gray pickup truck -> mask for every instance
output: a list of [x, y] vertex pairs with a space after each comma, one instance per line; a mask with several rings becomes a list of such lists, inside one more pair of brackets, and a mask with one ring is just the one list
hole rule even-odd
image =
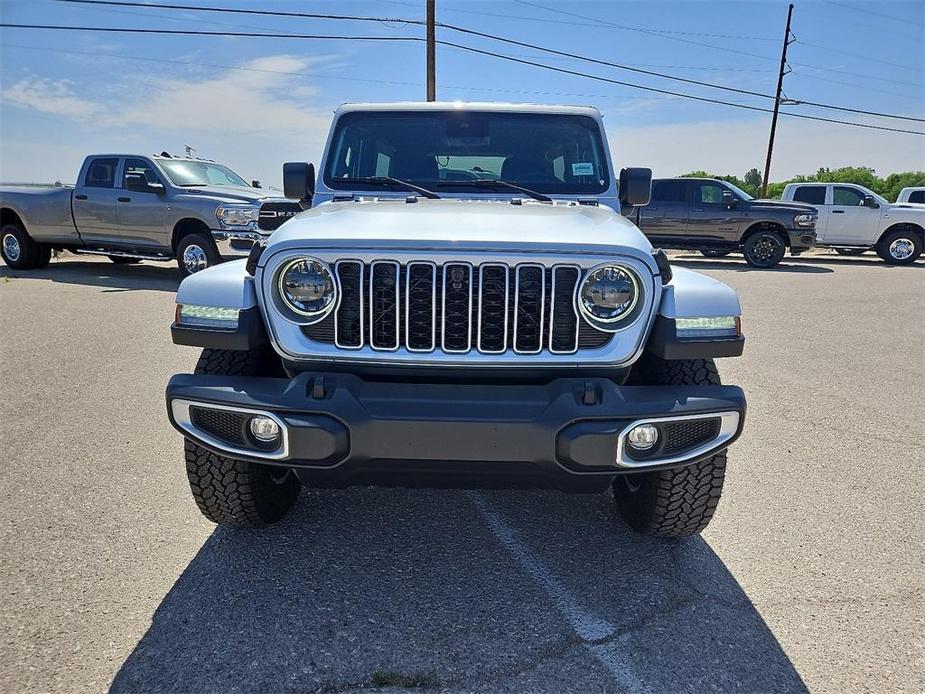
[[81, 167], [76, 186], [31, 187], [0, 187], [0, 254], [7, 265], [16, 269], [32, 269], [47, 266], [53, 249], [108, 256], [115, 263], [128, 264], [146, 260], [167, 261], [175, 258], [184, 276], [231, 258], [247, 256], [254, 242], [264, 239], [289, 218], [302, 211], [299, 205], [283, 198], [272, 198], [225, 166], [211, 161], [173, 156], [166, 153], [156, 156], [105, 154], [88, 156]]
[[766, 268], [779, 264], [788, 250], [794, 256], [813, 248], [816, 238], [815, 229], [818, 213], [814, 207], [801, 203], [755, 199], [737, 187], [725, 181], [709, 178], [684, 177], [653, 180], [651, 202], [645, 207], [623, 207], [624, 214], [633, 219], [653, 244], [663, 248], [700, 250], [707, 257], [724, 256], [740, 250], [750, 266]]

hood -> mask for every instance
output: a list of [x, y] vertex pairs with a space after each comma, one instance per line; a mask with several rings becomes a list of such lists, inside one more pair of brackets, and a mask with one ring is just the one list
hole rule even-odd
[[620, 247], [650, 255], [652, 246], [647, 239], [631, 222], [607, 207], [588, 206], [559, 202], [553, 204], [527, 201], [514, 205], [510, 201], [442, 200], [419, 199], [411, 204], [403, 199], [380, 200], [373, 199], [354, 202], [331, 202], [302, 213], [289, 221], [271, 236], [268, 251], [289, 248], [393, 248], [483, 250], [570, 253], [612, 253]]
[[192, 187], [182, 188], [183, 194], [198, 198], [204, 198], [213, 199], [220, 202], [250, 202], [261, 201], [269, 199], [282, 199], [275, 196], [269, 195], [264, 190], [225, 186], [203, 186], [199, 187]]
[[892, 203], [888, 206], [893, 209], [913, 210], [919, 212], [925, 212], [925, 203], [918, 203], [903, 202], [899, 203]]
[[747, 203], [754, 207], [765, 208], [785, 211], [789, 210], [795, 213], [813, 213], [817, 212], [817, 208], [809, 204], [791, 201], [784, 201], [777, 199], [753, 199]]

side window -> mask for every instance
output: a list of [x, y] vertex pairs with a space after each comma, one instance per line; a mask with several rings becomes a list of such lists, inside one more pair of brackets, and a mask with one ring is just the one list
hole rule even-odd
[[91, 161], [89, 165], [84, 183], [85, 187], [114, 188], [114, 178], [118, 163], [118, 158], [96, 158]]
[[925, 190], [921, 190], [919, 191], [914, 191], [910, 194], [908, 202], [915, 203], [925, 203]]
[[818, 205], [825, 204], [826, 186], [798, 186], [794, 192], [793, 199], [794, 201]]
[[833, 204], [841, 206], [858, 206], [862, 204], [864, 196], [865, 195], [855, 188], [840, 186], [835, 186], [833, 193]]
[[726, 187], [719, 184], [707, 182], [697, 184], [695, 189], [694, 202], [706, 204], [719, 204], [723, 202], [722, 194]]
[[125, 162], [122, 187], [127, 188], [126, 178], [128, 174], [139, 173], [144, 175], [148, 183], [159, 183], [160, 181], [157, 172], [150, 163], [144, 160], [135, 158], [127, 158]]
[[685, 196], [684, 183], [679, 181], [662, 180], [653, 182], [652, 195], [652, 203], [678, 202], [685, 202]]

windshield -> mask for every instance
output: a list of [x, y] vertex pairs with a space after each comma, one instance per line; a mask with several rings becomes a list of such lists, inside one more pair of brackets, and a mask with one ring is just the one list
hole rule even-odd
[[749, 201], [755, 199], [751, 195], [747, 193], [733, 184], [728, 182], [724, 183], [738, 196], [745, 201]]
[[158, 162], [172, 182], [178, 186], [200, 186], [211, 185], [245, 187], [251, 187], [248, 183], [230, 169], [222, 165], [203, 161], [175, 160], [168, 160], [160, 159]]
[[609, 188], [609, 177], [600, 129], [593, 118], [581, 115], [534, 113], [485, 112], [448, 110], [444, 111], [369, 111], [343, 114], [337, 121], [324, 174], [325, 185], [336, 190], [363, 190], [382, 189], [381, 185], [360, 182], [355, 179], [376, 176], [387, 176], [412, 182], [424, 188], [446, 192], [503, 193], [503, 189], [490, 190], [477, 181], [505, 181], [545, 194], [601, 194]]

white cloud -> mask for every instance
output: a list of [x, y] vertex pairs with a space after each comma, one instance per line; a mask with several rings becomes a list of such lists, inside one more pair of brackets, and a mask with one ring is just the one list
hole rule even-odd
[[[616, 124], [608, 118], [608, 130], [615, 166], [648, 166], [658, 176], [671, 176], [695, 170], [705, 170], [712, 173], [742, 175], [753, 167], [763, 171], [769, 134], [769, 118], [735, 122], [708, 122], [639, 126], [628, 122]], [[783, 180], [798, 174], [814, 173], [820, 167], [869, 166], [882, 175], [898, 171], [921, 170], [925, 161], [925, 139], [919, 136], [858, 128], [782, 117], [779, 121], [771, 171], [771, 180]]]
[[99, 105], [74, 94], [71, 83], [61, 80], [34, 78], [30, 77], [22, 79], [2, 92], [4, 101], [21, 108], [34, 109], [44, 113], [66, 116], [81, 120], [85, 120], [99, 111]]

